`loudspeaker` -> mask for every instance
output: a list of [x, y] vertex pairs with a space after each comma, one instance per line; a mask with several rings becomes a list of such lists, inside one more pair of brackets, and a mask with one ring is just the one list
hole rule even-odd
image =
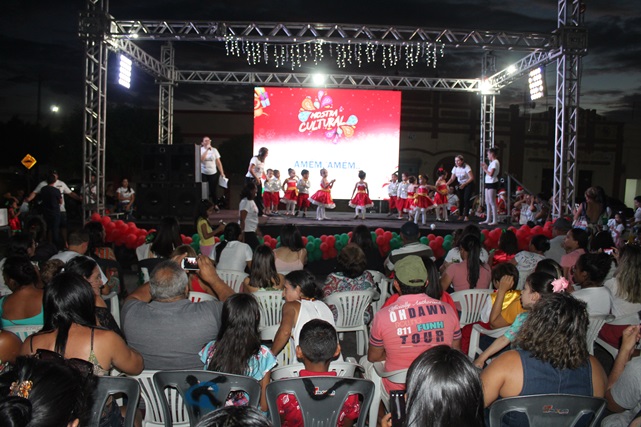
[[168, 190], [169, 194], [169, 214], [181, 218], [189, 218], [193, 219], [195, 217], [198, 205], [202, 199], [202, 183], [190, 182], [192, 183], [177, 183], [171, 184], [171, 188]]
[[160, 218], [167, 215], [169, 210], [169, 184], [161, 183], [139, 183], [137, 186], [136, 199], [135, 203], [136, 207], [136, 216], [143, 218]]
[[156, 182], [168, 182], [191, 183], [197, 180], [197, 172], [196, 168], [200, 167], [199, 160], [200, 150], [199, 146], [191, 144], [174, 144], [170, 145], [158, 144], [143, 144], [142, 167], [143, 181]]
[[142, 157], [141, 159], [142, 165], [141, 169], [142, 173], [142, 181], [153, 182], [166, 182], [170, 180], [170, 158], [171, 160], [169, 145], [151, 144], [144, 144], [142, 147]]

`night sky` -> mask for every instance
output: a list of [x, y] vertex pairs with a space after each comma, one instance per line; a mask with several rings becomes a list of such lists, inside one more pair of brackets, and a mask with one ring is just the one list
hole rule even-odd
[[[168, 19], [241, 21], [352, 23], [418, 26], [432, 28], [526, 31], [550, 33], [556, 26], [556, 3], [551, 1], [480, 1], [375, 0], [366, 2], [328, 0], [323, 2], [277, 1], [221, 1], [111, 0], [110, 13], [117, 19]], [[83, 44], [77, 35], [78, 13], [85, 8], [85, 2], [74, 0], [44, 1], [22, 0], [4, 0], [0, 23], [0, 121], [16, 115], [25, 120], [35, 121], [39, 81], [41, 89], [42, 115], [48, 115], [50, 105], [59, 104], [62, 114], [82, 106], [84, 73]], [[622, 121], [633, 119], [632, 109], [638, 109], [641, 90], [641, 5], [638, 0], [587, 1], [585, 20], [589, 33], [589, 54], [584, 59], [580, 107], [595, 109], [600, 113]], [[183, 85], [176, 90], [176, 109], [194, 109], [252, 111], [251, 90], [236, 87]], [[223, 43], [190, 43], [177, 43], [177, 67], [226, 70], [248, 70], [245, 60], [227, 58]], [[410, 71], [401, 66], [396, 70], [368, 67], [365, 72], [379, 75], [389, 73], [451, 77], [478, 77], [480, 73], [480, 51], [466, 56], [447, 49], [436, 70], [416, 68]], [[109, 101], [154, 108], [157, 104], [157, 90], [152, 78], [135, 69], [130, 92], [115, 85], [116, 56], [110, 58]], [[525, 78], [503, 91], [497, 102], [501, 105], [524, 102]], [[540, 111], [553, 105], [554, 67], [549, 66], [545, 75], [549, 78], [547, 99], [536, 102]], [[503, 69], [513, 60], [523, 57], [526, 53], [513, 54], [497, 53], [497, 69]], [[149, 43], [142, 46], [157, 58], [161, 43]], [[305, 66], [301, 72], [315, 72], [312, 66]]]

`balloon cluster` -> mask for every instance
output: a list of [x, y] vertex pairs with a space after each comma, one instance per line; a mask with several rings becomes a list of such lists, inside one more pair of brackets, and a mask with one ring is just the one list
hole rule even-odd
[[[530, 228], [528, 225], [523, 225], [518, 229], [512, 226], [507, 229], [513, 232], [517, 238], [519, 250], [523, 251], [528, 250], [530, 241], [533, 236], [541, 234], [545, 235], [548, 239], [552, 237], [553, 222], [549, 221], [543, 226], [538, 225]], [[485, 247], [488, 251], [494, 249], [498, 248], [498, 242], [504, 230], [500, 228], [496, 228], [492, 230], [484, 229], [480, 232], [482, 233], [481, 240]]]
[[[155, 230], [139, 229], [136, 224], [132, 222], [125, 222], [121, 220], [117, 220], [113, 221], [109, 216], [102, 216], [95, 212], [91, 217], [91, 221], [102, 223], [105, 230], [105, 240], [109, 243], [113, 243], [118, 246], [124, 246], [130, 249], [134, 249], [143, 244], [146, 240], [149, 234], [154, 233]], [[180, 235], [184, 244], [193, 244], [193, 238], [184, 235]]]

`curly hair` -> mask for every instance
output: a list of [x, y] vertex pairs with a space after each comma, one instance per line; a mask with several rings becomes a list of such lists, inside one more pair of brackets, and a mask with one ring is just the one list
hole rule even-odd
[[337, 260], [337, 271], [343, 272], [345, 276], [349, 278], [356, 278], [362, 275], [367, 266], [367, 262], [364, 251], [357, 245], [352, 242], [344, 247], [338, 255]]
[[515, 345], [530, 352], [532, 356], [544, 362], [550, 363], [555, 369], [575, 369], [586, 363], [589, 357], [586, 341], [589, 320], [586, 303], [564, 293], [551, 293], [543, 296], [534, 306], [520, 330], [516, 340]]

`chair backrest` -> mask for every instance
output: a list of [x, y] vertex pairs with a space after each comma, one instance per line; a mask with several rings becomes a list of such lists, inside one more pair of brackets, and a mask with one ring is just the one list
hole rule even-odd
[[295, 342], [293, 337], [290, 338], [285, 346], [281, 351], [276, 357], [279, 366], [287, 366], [298, 362], [295, 352]]
[[391, 286], [394, 280], [387, 277], [382, 273], [378, 271], [372, 270], [367, 270], [373, 277], [375, 282], [378, 286], [380, 293], [379, 299], [372, 302], [374, 313], [378, 312], [387, 299], [391, 294]]
[[29, 336], [39, 331], [43, 328], [43, 325], [15, 325], [13, 326], [7, 326], [3, 328], [3, 329], [11, 332], [15, 334], [23, 341]]
[[189, 425], [187, 412], [181, 396], [175, 388], [165, 388], [164, 399], [162, 399], [153, 382], [153, 375], [158, 371], [146, 370], [137, 376], [130, 377], [139, 382], [140, 386], [141, 394], [145, 404], [145, 413], [143, 421], [143, 427], [156, 427], [165, 426], [165, 416], [163, 411], [162, 402], [165, 399], [170, 402], [170, 425], [177, 427], [185, 427]]
[[138, 266], [140, 270], [141, 279], [142, 283], [149, 281], [150, 276], [156, 266], [163, 261], [167, 259], [163, 258], [146, 258], [138, 261]]
[[120, 308], [118, 294], [114, 291], [113, 291], [106, 295], [102, 295], [102, 299], [109, 305], [110, 312], [119, 327], [121, 326], [120, 321]]
[[248, 274], [240, 271], [226, 270], [217, 269], [217, 273], [220, 278], [229, 286], [236, 292], [239, 292], [241, 287], [242, 283], [247, 276], [248, 278]]
[[99, 427], [102, 414], [107, 400], [110, 395], [124, 393], [130, 403], [127, 407], [124, 423], [124, 427], [133, 427], [137, 407], [135, 403], [140, 399], [140, 385], [135, 379], [126, 377], [98, 377], [96, 387], [94, 391], [94, 401], [91, 414], [90, 427]]
[[294, 394], [301, 409], [304, 426], [335, 426], [344, 403], [350, 395], [357, 394], [361, 395], [363, 399], [360, 408], [360, 415], [355, 425], [361, 427], [365, 425], [373, 398], [374, 386], [371, 380], [343, 377], [301, 377], [297, 378], [285, 379], [270, 383], [266, 389], [266, 396], [274, 427], [282, 426], [277, 404], [278, 397], [283, 394]]
[[593, 355], [594, 353], [594, 343], [604, 323], [614, 320], [614, 315], [590, 315], [589, 318], [589, 325], [586, 338], [586, 341], [589, 353]]
[[215, 299], [212, 295], [202, 292], [189, 291], [189, 298], [192, 302], [211, 301], [215, 300]]
[[460, 320], [460, 325], [462, 326], [480, 321], [481, 311], [488, 295], [492, 295], [493, 291], [489, 289], [472, 289], [468, 290], [465, 290], [452, 293], [451, 296], [455, 302], [460, 304], [461, 311]]
[[574, 426], [584, 415], [593, 414], [589, 426], [597, 426], [603, 413], [606, 401], [601, 398], [564, 394], [548, 394], [546, 395], [524, 396], [502, 399], [495, 402], [491, 405], [489, 415], [490, 427], [497, 427], [501, 425], [501, 419], [509, 412], [523, 413], [527, 417], [529, 426], [566, 427]]
[[[294, 363], [289, 365], [276, 367], [271, 371], [271, 380], [277, 380], [295, 377], [299, 377], [300, 370], [304, 369], [304, 363]], [[329, 371], [336, 372], [338, 377], [354, 377], [357, 369], [363, 370], [362, 366], [356, 363], [341, 361], [332, 361], [329, 367]]]
[[[246, 393], [248, 406], [257, 407], [260, 401], [261, 387], [258, 381], [250, 377], [209, 371], [186, 370], [184, 371], [159, 371], [154, 374], [153, 379], [155, 387], [159, 391], [169, 388], [176, 388], [181, 396], [187, 410], [190, 426], [194, 427], [202, 416], [220, 407], [224, 406], [230, 392], [241, 391]], [[166, 427], [171, 427], [172, 423], [166, 423], [170, 418], [171, 404], [166, 398], [161, 399]]]
[[324, 300], [327, 305], [333, 305], [337, 310], [336, 328], [347, 327], [352, 327], [364, 325], [364, 313], [372, 301], [373, 291], [367, 291], [358, 291], [336, 292], [329, 295]]
[[280, 324], [282, 320], [282, 308], [284, 301], [281, 291], [260, 291], [252, 293], [252, 294], [259, 303], [261, 316], [260, 323], [260, 328], [262, 329]]

